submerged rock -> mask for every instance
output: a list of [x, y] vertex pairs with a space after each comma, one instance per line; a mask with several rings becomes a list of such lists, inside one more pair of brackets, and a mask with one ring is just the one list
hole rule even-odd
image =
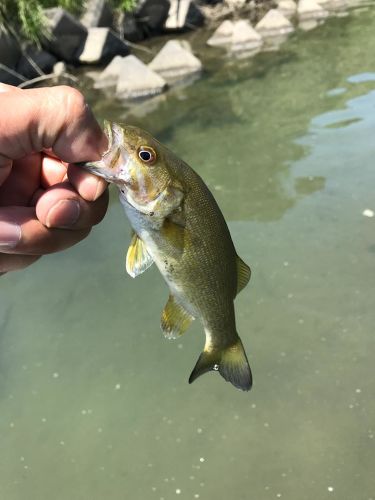
[[261, 35], [256, 31], [254, 30], [249, 21], [245, 20], [240, 20], [235, 22], [233, 27], [232, 40], [231, 50], [234, 52], [243, 51], [253, 51], [259, 49], [263, 42]]
[[301, 21], [312, 19], [322, 19], [327, 18], [329, 14], [327, 10], [326, 10], [317, 3], [316, 0], [300, 0], [298, 7], [298, 16]]
[[279, 11], [276, 9], [271, 9], [258, 23], [255, 28], [258, 33], [263, 37], [270, 37], [288, 34], [294, 31], [294, 28], [290, 21]]
[[122, 58], [116, 89], [116, 95], [121, 98], [130, 99], [149, 96], [161, 93], [165, 89], [167, 85], [165, 80], [136, 57], [133, 55], [129, 55], [129, 56]]
[[148, 67], [163, 77], [168, 80], [176, 80], [181, 79], [185, 76], [202, 71], [202, 63], [197, 57], [193, 55], [191, 51], [185, 47], [178, 40], [169, 40], [150, 63]]
[[234, 25], [233, 21], [228, 20], [224, 20], [214, 32], [210, 38], [208, 39], [206, 43], [211, 46], [217, 46], [228, 45], [232, 43], [232, 37]]
[[80, 51], [87, 37], [87, 29], [76, 19], [69, 13], [60, 7], [44, 10], [52, 37], [44, 40], [43, 44], [47, 50], [53, 53], [60, 58], [68, 62], [76, 62]]
[[297, 10], [297, 5], [295, 1], [293, 0], [280, 0], [278, 4], [277, 10], [283, 14], [288, 19], [292, 17], [296, 14]]
[[93, 64], [106, 62], [111, 59], [116, 55], [124, 56], [129, 54], [129, 49], [127, 45], [118, 35], [108, 28], [90, 28], [82, 52], [79, 56], [79, 61], [82, 63]]
[[190, 0], [170, 0], [170, 7], [167, 19], [165, 25], [165, 29], [174, 31], [177, 30], [189, 29], [203, 26], [205, 19], [202, 12], [195, 3]]

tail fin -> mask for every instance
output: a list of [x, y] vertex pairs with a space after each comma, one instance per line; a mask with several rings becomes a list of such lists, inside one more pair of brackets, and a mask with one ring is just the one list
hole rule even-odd
[[218, 349], [209, 351], [203, 351], [200, 356], [189, 378], [189, 383], [191, 383], [203, 374], [213, 370], [218, 371], [225, 380], [230, 382], [237, 388], [246, 391], [250, 391], [252, 384], [252, 376], [250, 367], [240, 337], [236, 342], [223, 350]]

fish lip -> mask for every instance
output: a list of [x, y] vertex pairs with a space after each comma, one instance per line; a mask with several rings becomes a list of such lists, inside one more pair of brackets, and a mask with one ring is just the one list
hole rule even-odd
[[[119, 185], [130, 185], [124, 178], [119, 177], [119, 172], [113, 173], [107, 165], [108, 158], [106, 158], [108, 155], [113, 154], [114, 148], [119, 145], [117, 143], [121, 144], [121, 128], [115, 123], [104, 120], [104, 132], [108, 140], [108, 146], [106, 150], [102, 155], [100, 160], [75, 163], [79, 167], [97, 176], [102, 178], [108, 182]], [[123, 144], [121, 150], [125, 151]]]

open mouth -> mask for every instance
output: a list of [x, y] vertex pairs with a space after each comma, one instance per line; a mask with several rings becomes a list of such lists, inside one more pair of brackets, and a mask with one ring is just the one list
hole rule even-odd
[[121, 147], [123, 138], [121, 128], [117, 125], [106, 120], [104, 123], [104, 131], [108, 139], [108, 148], [102, 156], [101, 160], [90, 162], [82, 162], [76, 163], [76, 165], [98, 176], [103, 178], [108, 182], [119, 184], [127, 184], [126, 166], [129, 158], [124, 148]]

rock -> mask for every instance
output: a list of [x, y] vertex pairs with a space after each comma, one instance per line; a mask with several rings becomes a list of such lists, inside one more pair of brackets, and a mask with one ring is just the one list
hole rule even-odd
[[161, 93], [166, 87], [166, 81], [136, 57], [132, 55], [130, 55], [122, 59], [116, 90], [116, 95], [121, 98], [130, 99], [149, 96]]
[[296, 14], [297, 10], [297, 5], [295, 1], [293, 0], [281, 0], [278, 4], [277, 10], [283, 14], [288, 19], [292, 17]]
[[203, 26], [205, 19], [202, 12], [195, 3], [190, 0], [170, 0], [171, 4], [167, 20], [165, 24], [165, 29], [176, 31], [176, 30], [189, 29]]
[[109, 86], [116, 86], [120, 72], [121, 71], [123, 58], [120, 56], [115, 56], [112, 60], [107, 66], [95, 80], [94, 87], [97, 88], [101, 88]]
[[58, 6], [57, 8], [45, 9], [44, 12], [47, 18], [52, 35], [51, 39], [45, 39], [43, 43], [44, 47], [62, 59], [68, 62], [77, 62], [77, 54], [83, 49], [81, 49], [87, 37], [87, 29], [69, 13]]
[[147, 66], [167, 80], [171, 80], [174, 81], [179, 80], [188, 75], [202, 71], [202, 64], [200, 60], [193, 55], [191, 51], [186, 49], [178, 40], [169, 40], [151, 62]]
[[323, 9], [315, 0], [300, 0], [298, 6], [298, 16], [301, 21], [312, 19], [320, 19], [328, 17], [329, 14], [327, 10]]
[[80, 19], [81, 22], [87, 29], [95, 27], [106, 27], [111, 28], [113, 25], [113, 13], [111, 8], [106, 0], [89, 0], [86, 3], [84, 12]]
[[229, 45], [232, 41], [232, 36], [234, 24], [231, 20], [224, 20], [214, 32], [210, 38], [208, 39], [206, 43], [211, 46], [216, 46]]
[[79, 61], [82, 63], [94, 64], [107, 62], [112, 59], [115, 55], [124, 56], [129, 54], [129, 49], [125, 41], [122, 40], [118, 35], [108, 28], [89, 28], [88, 34], [82, 52], [79, 56]]
[[250, 23], [246, 20], [240, 20], [234, 23], [232, 37], [232, 43], [231, 50], [235, 52], [238, 51], [252, 51], [258, 49], [263, 44], [262, 38], [259, 33], [254, 30]]
[[[57, 62], [57, 58], [53, 55], [46, 51], [35, 47], [30, 46], [25, 48], [25, 51], [28, 55], [36, 64], [40, 68], [42, 72], [47, 74], [51, 72], [55, 63]], [[40, 76], [40, 73], [36, 70], [25, 56], [26, 55], [22, 55], [18, 62], [16, 71], [28, 79], [32, 79]]]
[[164, 25], [167, 19], [170, 7], [170, 3], [169, 0], [145, 0], [137, 11], [136, 16], [138, 23], [141, 27], [145, 36], [160, 34], [163, 30]]
[[255, 28], [258, 33], [263, 37], [269, 37], [282, 35], [290, 33], [294, 31], [293, 27], [289, 20], [280, 12], [276, 9], [270, 9], [267, 13], [258, 23]]

